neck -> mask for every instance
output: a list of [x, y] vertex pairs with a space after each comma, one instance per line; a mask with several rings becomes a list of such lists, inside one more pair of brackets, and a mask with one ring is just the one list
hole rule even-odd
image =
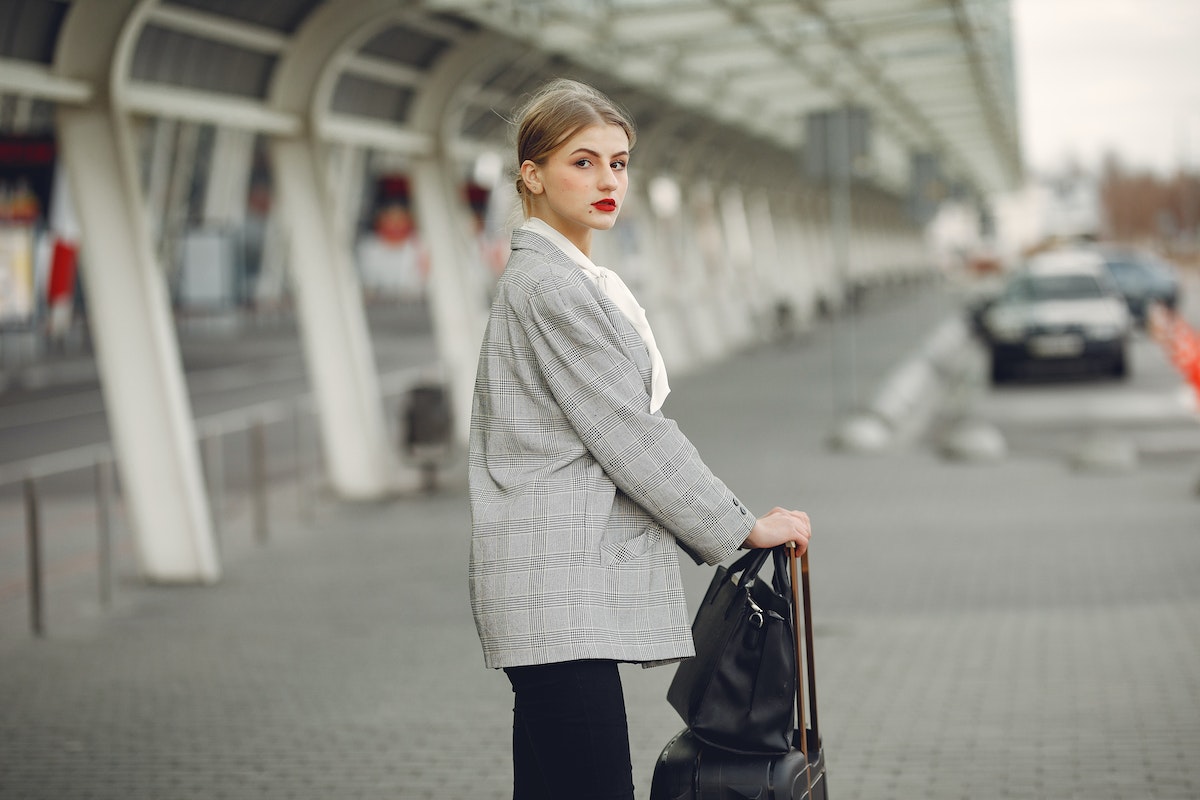
[[583, 233], [576, 236], [567, 236], [579, 249], [582, 253], [590, 259], [591, 255], [592, 232], [591, 229], [586, 229]]
[[546, 215], [541, 214], [535, 209], [530, 215], [541, 220], [558, 232], [579, 249], [587, 257], [591, 259], [592, 229], [582, 226], [565, 226]]

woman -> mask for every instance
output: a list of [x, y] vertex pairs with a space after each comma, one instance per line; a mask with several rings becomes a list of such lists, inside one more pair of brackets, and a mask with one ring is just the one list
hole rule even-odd
[[632, 122], [606, 97], [582, 84], [560, 79], [541, 89], [518, 118], [517, 183], [527, 222], [513, 234], [509, 261], [497, 286], [478, 366], [469, 447], [469, 478], [473, 525], [470, 570], [471, 603], [487, 667], [504, 669], [514, 689], [514, 798], [634, 798], [628, 732], [618, 662], [667, 663], [694, 655], [675, 545], [699, 561], [717, 564], [742, 547], [769, 547], [791, 541], [805, 548], [811, 533], [807, 514], [777, 508], [757, 520], [707, 467], [676, 425], [659, 410], [670, 387], [644, 313], [619, 278], [589, 261], [593, 232], [612, 228], [627, 192], [629, 154], [635, 138]]

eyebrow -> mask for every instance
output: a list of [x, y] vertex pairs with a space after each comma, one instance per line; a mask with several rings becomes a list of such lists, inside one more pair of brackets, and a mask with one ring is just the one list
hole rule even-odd
[[[582, 153], [590, 155], [598, 159], [602, 157], [601, 154], [589, 148], [581, 147], [571, 153], [572, 156]], [[613, 157], [626, 156], [630, 155], [628, 150], [624, 150], [613, 154]]]

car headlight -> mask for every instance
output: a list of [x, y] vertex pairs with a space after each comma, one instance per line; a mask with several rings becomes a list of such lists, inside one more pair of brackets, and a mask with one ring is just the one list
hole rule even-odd
[[1023, 318], [1019, 314], [998, 310], [987, 316], [986, 325], [989, 334], [995, 341], [1010, 342], [1020, 341], [1024, 337], [1025, 329]]
[[1123, 333], [1123, 327], [1115, 323], [1093, 323], [1085, 326], [1084, 331], [1087, 338], [1094, 340], [1110, 340], [1119, 338]]

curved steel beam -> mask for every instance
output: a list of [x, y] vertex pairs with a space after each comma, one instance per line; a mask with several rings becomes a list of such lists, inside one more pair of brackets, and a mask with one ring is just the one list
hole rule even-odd
[[456, 169], [456, 155], [453, 146], [458, 137], [458, 125], [476, 76], [494, 70], [501, 62], [521, 60], [524, 51], [515, 44], [486, 31], [461, 42], [441, 58], [418, 93], [412, 112], [413, 127], [433, 142], [433, 152], [413, 164], [414, 198], [423, 236], [430, 252], [429, 298], [440, 356], [449, 384], [455, 434], [462, 443], [467, 439], [477, 356], [486, 321], [485, 303], [486, 294], [479, 265], [480, 254], [468, 250], [470, 225], [461, 198], [461, 175]]
[[362, 302], [362, 290], [349, 248], [339, 233], [334, 192], [329, 183], [329, 169], [324, 144], [319, 137], [319, 122], [325, 116], [341, 58], [398, 13], [396, 2], [387, 0], [330, 0], [317, 8], [301, 25], [283, 53], [268, 90], [268, 107], [303, 120], [299, 135], [273, 137], [269, 143], [279, 207], [290, 242], [290, 263], [307, 365], [310, 374], [330, 481], [342, 496], [355, 499], [379, 498], [400, 489], [401, 466], [391, 445], [381, 400], [381, 390]]
[[91, 324], [104, 397], [142, 571], [150, 579], [162, 582], [214, 582], [220, 573], [190, 407], [163, 274], [154, 255], [142, 200], [131, 127], [122, 99], [127, 53], [153, 0], [75, 0], [60, 31], [54, 62], [54, 73], [93, 85], [93, 97], [82, 106], [59, 106], [57, 126], [61, 150], [83, 236], [83, 273], [87, 283]]

